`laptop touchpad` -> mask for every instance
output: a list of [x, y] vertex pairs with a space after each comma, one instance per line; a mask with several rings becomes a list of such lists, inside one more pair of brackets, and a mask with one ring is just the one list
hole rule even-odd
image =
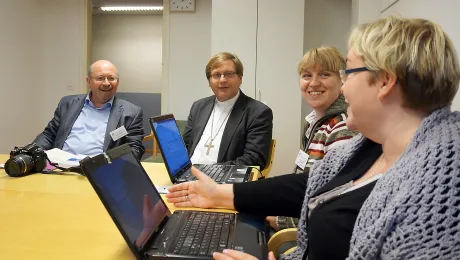
[[239, 213], [237, 216], [236, 229], [234, 241], [233, 249], [247, 253], [248, 253], [254, 256], [258, 259], [267, 259], [268, 254], [267, 245], [267, 241], [266, 232], [267, 228], [263, 217], [259, 217], [253, 216], [246, 214]]

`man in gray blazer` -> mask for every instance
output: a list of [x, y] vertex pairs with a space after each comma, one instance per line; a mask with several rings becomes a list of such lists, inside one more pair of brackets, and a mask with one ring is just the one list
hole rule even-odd
[[243, 65], [237, 56], [230, 53], [223, 52], [212, 56], [206, 67], [206, 75], [210, 87], [215, 95], [198, 100], [192, 105], [183, 136], [192, 163], [216, 163], [258, 166], [262, 169], [267, 165], [269, 152], [272, 138], [273, 118], [272, 110], [264, 104], [247, 96], [240, 90], [243, 74]]
[[104, 60], [100, 60], [91, 65], [86, 79], [90, 92], [86, 95], [75, 95], [63, 97], [59, 103], [53, 118], [41, 134], [33, 141], [45, 150], [56, 148], [75, 154], [96, 155], [123, 144], [128, 143], [132, 149], [135, 156], [140, 160], [145, 150], [142, 141], [144, 134], [142, 109], [135, 105], [115, 96], [119, 82], [117, 70], [111, 62]]

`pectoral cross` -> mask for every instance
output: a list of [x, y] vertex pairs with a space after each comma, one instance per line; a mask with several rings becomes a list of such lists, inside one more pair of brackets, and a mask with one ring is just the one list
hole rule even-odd
[[214, 145], [212, 143], [213, 140], [211, 139], [208, 145], [205, 144], [205, 147], [207, 147], [207, 150], [206, 155], [209, 155], [210, 149], [214, 147]]

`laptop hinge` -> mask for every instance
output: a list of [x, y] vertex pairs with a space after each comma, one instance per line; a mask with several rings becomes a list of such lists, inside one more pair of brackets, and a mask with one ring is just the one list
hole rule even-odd
[[182, 179], [183, 175], [189, 170], [191, 170], [192, 164], [190, 163], [188, 164], [180, 170], [180, 172], [174, 176], [178, 176], [175, 179], [177, 180]]
[[[154, 231], [153, 232], [151, 236], [150, 236], [142, 249], [144, 257], [148, 258], [147, 253], [147, 251], [153, 247], [154, 247], [154, 243], [153, 243], [156, 238], [161, 235], [160, 231], [163, 230], [166, 225], [167, 221], [170, 217], [171, 216], [165, 216], [161, 223], [159, 224], [157, 229]], [[166, 243], [164, 243], [162, 250], [165, 251]]]

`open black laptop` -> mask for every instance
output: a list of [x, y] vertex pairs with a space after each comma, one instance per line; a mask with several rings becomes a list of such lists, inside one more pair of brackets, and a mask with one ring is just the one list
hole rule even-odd
[[212, 259], [212, 253], [227, 248], [239, 250], [253, 255], [259, 259], [266, 259], [268, 254], [266, 243], [267, 239], [264, 219], [242, 214], [198, 211], [177, 211], [171, 213], [162, 199], [143, 168], [134, 156], [129, 145], [125, 144], [100, 155], [83, 159], [81, 165], [83, 172], [88, 178], [100, 199], [137, 259]]
[[[171, 113], [150, 118], [151, 126], [159, 147], [172, 183], [178, 183], [190, 181], [195, 179], [191, 172], [191, 168], [192, 164], [188, 155], [187, 150], [174, 117]], [[247, 166], [214, 164], [196, 164], [195, 167], [196, 167], [219, 183], [235, 183], [246, 182], [250, 179], [252, 168]]]

